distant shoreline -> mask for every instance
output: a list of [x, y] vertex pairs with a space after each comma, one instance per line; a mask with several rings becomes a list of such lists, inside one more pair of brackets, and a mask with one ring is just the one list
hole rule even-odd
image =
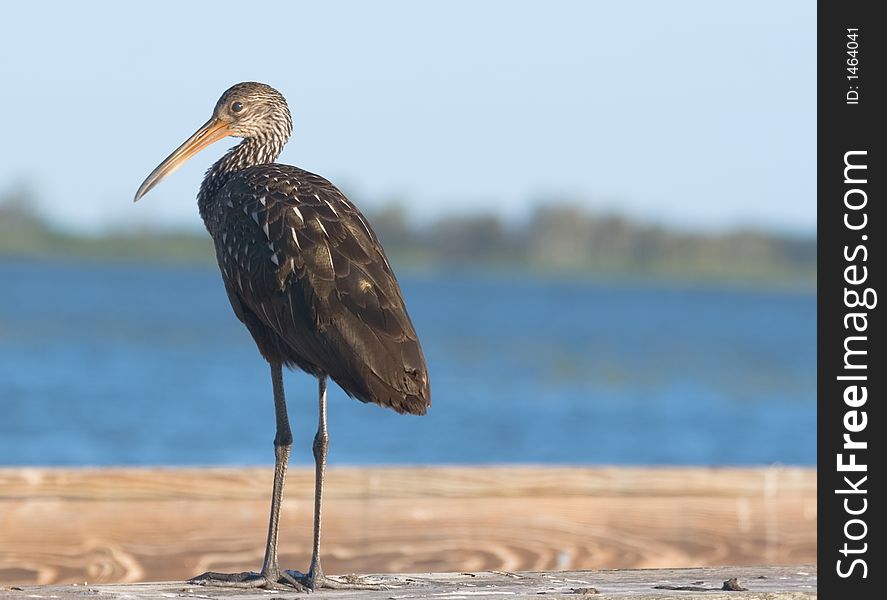
[[[662, 272], [623, 272], [587, 270], [559, 270], [513, 264], [452, 265], [414, 262], [392, 254], [390, 258], [397, 275], [417, 277], [445, 277], [450, 276], [507, 279], [531, 279], [543, 282], [572, 282], [624, 287], [639, 286], [689, 288], [693, 287], [798, 293], [816, 293], [816, 278], [796, 277], [732, 277], [685, 273], [675, 276]], [[181, 268], [216, 269], [215, 257], [211, 254], [182, 256], [161, 252], [129, 252], [113, 254], [95, 251], [95, 246], [88, 251], [81, 252], [31, 251], [17, 251], [0, 248], [0, 264], [22, 262], [79, 264], [99, 266], [118, 266], [122, 268], [137, 266], [148, 268]]]
[[[709, 233], [678, 231], [613, 215], [593, 215], [573, 206], [544, 205], [522, 225], [509, 224], [493, 215], [456, 215], [422, 226], [409, 225], [405, 210], [396, 206], [367, 215], [398, 272], [431, 273], [463, 272], [537, 278], [716, 286], [811, 290], [816, 287], [816, 244], [814, 236], [794, 236], [755, 230]], [[86, 235], [56, 230], [20, 204], [0, 203], [0, 259], [64, 260], [69, 261], [211, 265], [216, 262], [210, 237], [199, 231], [151, 231], [101, 235]]]

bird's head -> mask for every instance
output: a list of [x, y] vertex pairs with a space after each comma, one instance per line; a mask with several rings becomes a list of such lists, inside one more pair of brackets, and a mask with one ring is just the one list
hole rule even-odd
[[225, 134], [233, 137], [262, 139], [268, 137], [287, 139], [291, 132], [292, 126], [291, 116], [285, 99], [277, 90], [265, 84], [252, 82], [237, 83], [224, 92], [217, 103], [213, 112], [213, 120], [224, 124]]
[[253, 82], [245, 82], [236, 84], [224, 92], [216, 104], [210, 119], [157, 167], [145, 180], [137, 191], [134, 201], [138, 200], [163, 179], [207, 146], [227, 136], [251, 139], [277, 146], [279, 151], [291, 133], [292, 127], [291, 116], [285, 99], [277, 90], [265, 84]]

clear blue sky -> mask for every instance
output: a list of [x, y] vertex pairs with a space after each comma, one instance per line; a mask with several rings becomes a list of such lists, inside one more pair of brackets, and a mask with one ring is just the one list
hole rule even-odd
[[0, 40], [4, 143], [0, 144], [0, 193], [27, 181], [58, 224], [89, 230], [150, 225], [201, 227], [194, 198], [204, 170], [231, 144], [223, 141], [209, 148], [135, 205], [130, 201], [139, 184], [157, 163], [206, 120], [220, 92], [239, 80], [258, 80], [274, 85], [289, 99], [296, 131], [280, 160], [320, 173], [341, 186], [359, 206], [375, 207], [396, 196], [418, 220], [451, 212], [488, 211], [519, 218], [540, 198], [561, 197], [646, 219], [695, 228], [723, 228], [751, 225], [805, 233], [815, 230], [815, 2], [779, 2], [508, 2], [154, 2], [21, 2], [4, 4]]

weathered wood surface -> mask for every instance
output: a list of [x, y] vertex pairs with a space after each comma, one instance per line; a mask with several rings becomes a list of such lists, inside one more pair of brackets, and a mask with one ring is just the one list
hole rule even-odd
[[[327, 573], [689, 567], [713, 565], [798, 564], [816, 561], [816, 472], [799, 468], [727, 469], [686, 468], [448, 467], [334, 468], [329, 471], [325, 497], [324, 564]], [[227, 469], [0, 469], [0, 584], [74, 582], [131, 582], [149, 580], [182, 580], [199, 572], [255, 570], [261, 563], [269, 503], [271, 467]], [[281, 560], [285, 568], [306, 568], [310, 557], [313, 469], [295, 468], [290, 471], [282, 513]]]
[[[816, 598], [816, 566], [794, 567], [727, 567], [695, 569], [600, 571], [435, 573], [400, 575], [377, 575], [366, 578], [368, 582], [383, 583], [388, 589], [368, 591], [318, 591], [310, 597], [334, 597], [343, 600], [414, 600], [431, 598], [448, 599], [476, 599], [601, 598], [632, 598], [636, 600], [696, 599], [717, 600], [733, 599], [752, 600], [796, 600]], [[194, 586], [179, 582], [166, 583], [29, 586], [0, 590], [0, 599], [51, 598], [61, 600], [79, 600], [98, 597], [109, 600], [146, 600], [156, 598], [182, 598], [256, 600], [305, 597], [292, 591], [238, 590]], [[734, 579], [732, 590], [738, 585], [744, 591], [723, 591], [724, 585]]]

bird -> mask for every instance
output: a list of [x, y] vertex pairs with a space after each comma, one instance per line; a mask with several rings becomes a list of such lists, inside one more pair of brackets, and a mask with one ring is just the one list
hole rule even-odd
[[[284, 95], [265, 83], [240, 82], [227, 89], [218, 100], [209, 120], [153, 170], [135, 192], [136, 202], [167, 176], [210, 144], [229, 136], [242, 139], [208, 169], [197, 194], [198, 211], [212, 239], [227, 296], [236, 317], [244, 324], [270, 368], [276, 421], [274, 474], [268, 534], [260, 572], [228, 573], [206, 572], [189, 580], [194, 584], [307, 591], [325, 588], [371, 589], [377, 586], [355, 577], [346, 582], [323, 575], [320, 552], [323, 485], [329, 442], [327, 426], [327, 379], [331, 379], [351, 397], [405, 414], [424, 415], [431, 404], [429, 377], [424, 354], [397, 280], [383, 248], [365, 216], [327, 179], [300, 168], [275, 162], [292, 132], [292, 117]], [[293, 441], [284, 392], [283, 367], [304, 371], [318, 380], [318, 425], [312, 446], [315, 465], [314, 524], [311, 562], [307, 572], [281, 569], [278, 560], [279, 519], [287, 467]]]

